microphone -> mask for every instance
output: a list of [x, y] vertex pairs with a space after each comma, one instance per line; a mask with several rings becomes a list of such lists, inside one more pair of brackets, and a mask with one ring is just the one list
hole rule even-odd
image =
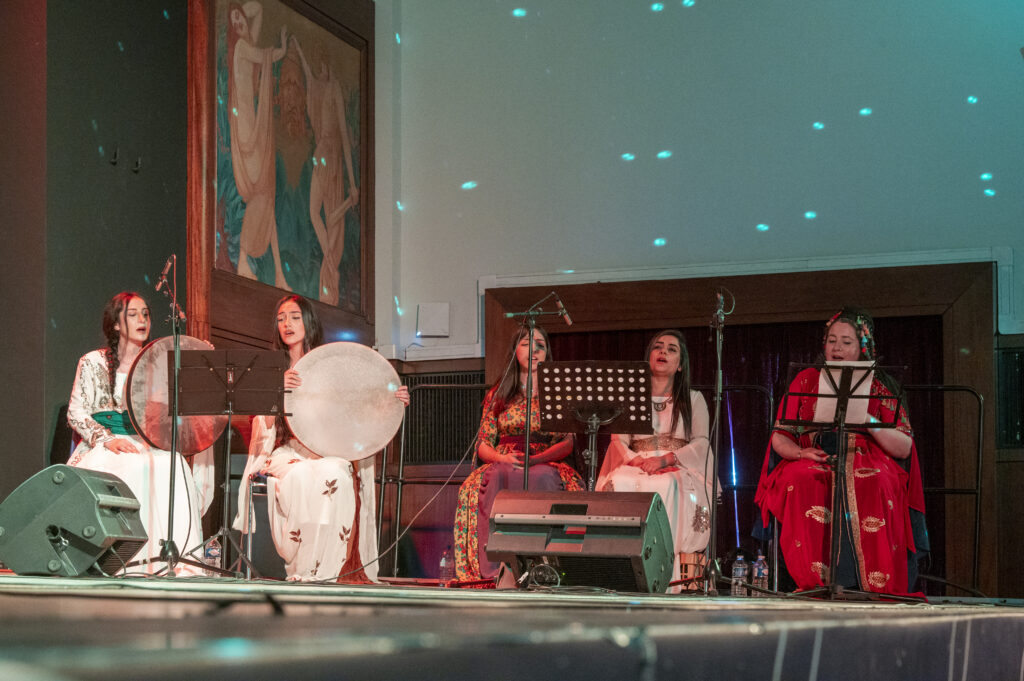
[[160, 275], [158, 283], [156, 286], [156, 291], [159, 292], [168, 285], [167, 275], [174, 264], [177, 255], [173, 254], [167, 259]]
[[558, 306], [558, 313], [562, 318], [565, 322], [567, 326], [571, 326], [573, 322], [559, 296], [554, 292], [555, 299]]

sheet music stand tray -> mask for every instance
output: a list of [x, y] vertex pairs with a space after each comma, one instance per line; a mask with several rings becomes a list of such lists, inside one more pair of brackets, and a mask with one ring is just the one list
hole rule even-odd
[[[836, 581], [842, 534], [846, 523], [839, 520], [846, 517], [845, 511], [847, 495], [845, 472], [848, 456], [847, 431], [866, 430], [867, 423], [851, 423], [846, 420], [850, 400], [861, 400], [882, 399], [870, 394], [870, 384], [867, 395], [854, 395], [857, 388], [880, 368], [873, 362], [857, 362], [863, 367], [850, 364], [838, 365], [827, 363], [790, 363], [791, 371], [814, 367], [822, 372], [834, 394], [828, 394], [826, 398], [836, 400], [834, 419], [830, 421], [778, 418], [778, 425], [793, 426], [822, 432], [833, 431], [837, 433], [835, 452], [829, 455], [828, 465], [832, 467], [833, 475], [831, 509], [829, 566], [825, 586], [793, 594], [799, 596], [811, 596], [825, 594], [829, 600], [849, 597], [876, 598], [883, 597], [920, 602], [917, 598], [906, 599], [902, 597], [885, 593], [846, 589]], [[871, 423], [870, 428], [897, 428], [902, 397], [895, 395], [891, 398], [897, 402], [892, 422], [880, 421]], [[789, 398], [815, 397], [819, 399], [823, 396], [816, 392], [811, 393], [786, 391], [781, 398], [781, 413], [786, 413]], [[835, 372], [839, 372], [839, 381], [835, 381]], [[855, 376], [860, 371], [863, 375]]]
[[[204, 554], [208, 544], [215, 539], [223, 537], [249, 569], [255, 571], [250, 561], [232, 535], [230, 525], [231, 429], [231, 416], [236, 415], [273, 415], [284, 414], [284, 388], [283, 375], [289, 366], [287, 351], [264, 351], [244, 349], [223, 350], [194, 350], [181, 352], [178, 401], [180, 415], [228, 415], [224, 461], [224, 474], [221, 486], [223, 497], [222, 523], [219, 529], [199, 546], [187, 551], [187, 556], [202, 548]], [[221, 568], [204, 565], [206, 569], [225, 575], [238, 576], [228, 568], [229, 556], [226, 544], [222, 542]]]
[[588, 437], [588, 447], [584, 455], [588, 466], [587, 490], [595, 491], [598, 455], [596, 442], [599, 430], [610, 433], [653, 433], [651, 401], [651, 380], [649, 363], [644, 361], [565, 361], [561, 362], [540, 362], [538, 369], [541, 420], [540, 429], [548, 432], [585, 433]]

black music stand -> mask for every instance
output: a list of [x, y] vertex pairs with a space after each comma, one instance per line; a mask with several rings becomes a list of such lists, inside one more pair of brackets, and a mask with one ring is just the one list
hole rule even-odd
[[[228, 415], [224, 461], [222, 522], [218, 531], [206, 539], [201, 545], [190, 550], [188, 556], [201, 549], [205, 552], [207, 545], [216, 538], [224, 538], [233, 547], [240, 559], [252, 570], [252, 564], [232, 534], [230, 526], [231, 420], [232, 415], [273, 415], [284, 414], [284, 391], [283, 375], [289, 366], [287, 351], [262, 351], [243, 349], [181, 351], [178, 403], [178, 415]], [[235, 576], [235, 572], [228, 569], [229, 557], [226, 545], [222, 542], [221, 567], [201, 566], [218, 573]]]
[[584, 433], [588, 436], [588, 447], [584, 455], [588, 466], [587, 490], [595, 491], [598, 454], [596, 450], [597, 435], [602, 426], [607, 433], [652, 433], [652, 423], [650, 366], [644, 361], [565, 361], [561, 362], [541, 362], [538, 367], [541, 420], [540, 429], [547, 432]]
[[[851, 597], [876, 599], [881, 597], [919, 602], [918, 598], [909, 598], [883, 593], [844, 588], [836, 579], [844, 523], [847, 494], [845, 472], [848, 458], [847, 430], [864, 430], [868, 424], [864, 422], [849, 422], [847, 418], [850, 400], [881, 399], [870, 394], [870, 378], [879, 367], [873, 362], [854, 362], [811, 364], [791, 363], [791, 369], [816, 368], [826, 379], [826, 387], [832, 392], [822, 393], [787, 392], [783, 394], [781, 412], [786, 413], [789, 398], [814, 397], [820, 400], [835, 400], [834, 417], [829, 421], [779, 418], [778, 424], [813, 430], [836, 432], [836, 451], [829, 455], [828, 465], [833, 468], [829, 564], [825, 586], [792, 594], [798, 596], [813, 596], [824, 594], [830, 600]], [[902, 397], [893, 395], [896, 405], [892, 422], [871, 422], [870, 428], [897, 428]], [[867, 394], [854, 394], [867, 381]]]

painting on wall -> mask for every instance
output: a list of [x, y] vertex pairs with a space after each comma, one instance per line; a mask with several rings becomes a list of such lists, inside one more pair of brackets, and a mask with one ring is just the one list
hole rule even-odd
[[360, 193], [364, 146], [368, 144], [367, 121], [363, 120], [365, 68], [360, 50], [344, 38], [344, 30], [328, 21], [318, 23], [279, 0], [251, 0], [242, 3], [217, 0], [213, 3], [215, 51], [215, 177], [214, 262], [216, 268], [358, 314], [364, 311], [363, 275], [373, 238], [367, 238], [366, 197]]

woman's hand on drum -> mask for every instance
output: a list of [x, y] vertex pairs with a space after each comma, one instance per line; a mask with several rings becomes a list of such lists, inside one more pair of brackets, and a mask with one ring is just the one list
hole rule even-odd
[[825, 463], [828, 459], [828, 455], [821, 449], [814, 447], [804, 447], [799, 450], [799, 459], [806, 459], [818, 463]]
[[108, 451], [114, 452], [115, 454], [128, 453], [138, 453], [139, 451], [138, 446], [132, 440], [125, 438], [115, 438], [103, 443], [104, 448]]
[[408, 387], [403, 385], [398, 388], [395, 392], [395, 397], [407, 408], [410, 404], [410, 395]]
[[284, 372], [284, 389], [294, 389], [298, 387], [302, 384], [301, 378], [295, 369], [289, 369]]

